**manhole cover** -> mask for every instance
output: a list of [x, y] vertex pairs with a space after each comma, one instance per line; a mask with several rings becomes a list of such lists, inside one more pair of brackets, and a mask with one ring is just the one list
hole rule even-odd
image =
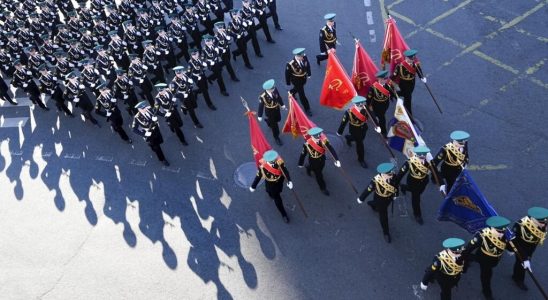
[[[257, 168], [255, 162], [248, 162], [241, 165], [235, 170], [234, 175], [234, 180], [236, 184], [237, 185], [242, 188], [247, 189], [250, 187], [257, 173]], [[262, 179], [259, 184], [260, 186], [262, 183]]]

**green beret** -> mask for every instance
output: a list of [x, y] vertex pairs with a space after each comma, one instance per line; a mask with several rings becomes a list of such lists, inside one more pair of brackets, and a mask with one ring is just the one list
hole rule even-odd
[[165, 83], [159, 83], [154, 86], [159, 90], [162, 90], [166, 88], [167, 86], [167, 84]]
[[305, 48], [296, 48], [292, 51], [293, 55], [296, 55], [300, 56], [304, 55]]
[[70, 17], [76, 16], [76, 12], [75, 11], [71, 11], [66, 14]]
[[108, 89], [108, 86], [106, 82], [104, 82], [100, 84], [97, 86], [97, 89], [102, 90], [106, 89], [107, 87]]
[[69, 73], [65, 76], [65, 79], [74, 78], [76, 77], [76, 73], [73, 71]]
[[367, 98], [357, 95], [353, 97], [351, 101], [353, 102], [351, 103], [357, 104], [362, 103], [366, 101], [366, 99]]
[[139, 109], [144, 108], [149, 106], [148, 103], [148, 101], [142, 101], [138, 103], [135, 106], [136, 109]]
[[17, 60], [14, 60], [13, 64], [14, 66], [21, 65], [21, 61], [19, 59], [15, 59]]
[[115, 71], [117, 75], [123, 75], [125, 72], [125, 70], [121, 68], [117, 68]]
[[273, 88], [275, 84], [275, 80], [274, 79], [270, 79], [266, 81], [265, 81], [262, 86], [263, 89], [266, 90], [271, 89]]
[[38, 71], [48, 70], [47, 69], [47, 68], [46, 64], [41, 64], [41, 65], [37, 67]]
[[456, 250], [463, 246], [465, 244], [464, 240], [457, 238], [449, 238], [445, 240], [444, 240], [442, 245], [443, 245], [444, 248], [452, 250]]
[[185, 4], [184, 6], [186, 9], [191, 8], [194, 6], [190, 3]]
[[152, 40], [146, 40], [142, 42], [142, 45], [145, 47], [152, 44]]
[[137, 54], [131, 53], [132, 54], [128, 54], [128, 59], [129, 57], [131, 61], [132, 60], [139, 57]]
[[307, 131], [308, 135], [313, 136], [315, 136], [321, 134], [323, 131], [323, 129], [318, 127], [314, 127], [312, 128]]
[[493, 227], [497, 229], [502, 229], [506, 227], [510, 224], [510, 220], [507, 219], [507, 218], [499, 216], [493, 216], [489, 218], [488, 218], [486, 222], [486, 225], [490, 227]]
[[193, 54], [199, 52], [199, 51], [200, 50], [195, 47], [189, 49], [189, 53]]
[[229, 11], [231, 14], [235, 14], [240, 12], [240, 9], [234, 8]]
[[334, 13], [329, 13], [325, 15], [324, 18], [326, 20], [332, 21], [335, 18], [336, 14]]
[[128, 26], [133, 25], [131, 20], [128, 20], [122, 23], [124, 26]]
[[538, 220], [541, 221], [548, 219], [548, 209], [541, 207], [531, 207], [528, 211], [528, 216]]
[[411, 49], [404, 51], [404, 56], [411, 58], [412, 58], [416, 55], [418, 51], [414, 49]]
[[374, 75], [378, 78], [387, 78], [388, 74], [388, 71], [386, 70], [383, 70], [379, 71]]
[[103, 45], [96, 45], [93, 49], [97, 51], [99, 51], [104, 50], [104, 49]]
[[57, 50], [59, 51], [54, 52], [54, 56], [59, 57], [64, 56], [65, 54], [65, 52], [61, 50]]
[[58, 24], [57, 23], [56, 28], [60, 30], [60, 29], [64, 29], [67, 27], [63, 24]]
[[115, 30], [108, 32], [108, 34], [110, 37], [118, 35], [118, 32]]
[[418, 146], [413, 148], [413, 152], [420, 155], [421, 154], [426, 154], [430, 152], [430, 149], [427, 147], [423, 145], [424, 146]]
[[162, 26], [157, 26], [156, 28], [155, 26], [155, 31], [158, 32], [165, 31], [165, 28]]
[[213, 25], [216, 27], [221, 28], [226, 26], [224, 22], [220, 21], [221, 22], [217, 22]]
[[264, 151], [263, 158], [266, 162], [272, 162], [276, 160], [278, 156], [278, 153], [276, 151], [272, 150], [269, 150], [265, 152]]
[[202, 39], [205, 40], [213, 40], [214, 38], [214, 36], [207, 34], [206, 34], [202, 36]]
[[450, 134], [450, 138], [453, 140], [459, 141], [463, 141], [467, 140], [470, 136], [470, 134], [464, 131], [454, 131]]
[[185, 72], [184, 71], [185, 68], [182, 66], [177, 66], [172, 69], [175, 73]]
[[79, 32], [83, 34], [87, 32], [88, 31], [87, 28], [81, 28], [80, 27]]
[[377, 166], [377, 172], [381, 174], [385, 174], [391, 172], [395, 167], [396, 166], [392, 163], [382, 163]]

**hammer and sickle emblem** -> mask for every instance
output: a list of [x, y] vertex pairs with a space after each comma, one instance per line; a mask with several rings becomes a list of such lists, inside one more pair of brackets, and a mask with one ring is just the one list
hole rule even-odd
[[369, 81], [369, 77], [367, 73], [363, 72], [361, 72], [359, 73], [354, 75], [354, 83], [358, 90], [365, 86], [365, 84]]
[[339, 89], [342, 85], [343, 84], [342, 80], [338, 79], [333, 79], [329, 84], [328, 88], [331, 90], [333, 90], [338, 91]]
[[403, 58], [401, 51], [398, 49], [391, 49], [391, 57], [392, 61], [398, 61]]

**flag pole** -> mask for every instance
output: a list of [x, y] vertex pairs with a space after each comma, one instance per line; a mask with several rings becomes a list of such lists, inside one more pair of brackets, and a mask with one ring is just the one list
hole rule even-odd
[[443, 113], [440, 106], [432, 92], [428, 84], [424, 82], [423, 82], [432, 99], [440, 113], [440, 114], [444, 114]]
[[[524, 268], [531, 277], [534, 283], [537, 287], [544, 297], [544, 299], [546, 299], [548, 300], [548, 297], [546, 293], [532, 272], [529, 268]], [[507, 241], [516, 255], [521, 264], [523, 264], [524, 260], [520, 253], [515, 245], [512, 240]], [[509, 231], [509, 230], [507, 227], [506, 229]]]
[[[382, 141], [382, 143], [389, 152], [393, 159], [397, 161], [397, 159], [394, 154], [392, 150], [388, 145], [388, 141], [382, 134], [382, 132], [377, 134], [379, 135], [379, 136]], [[379, 127], [379, 126], [374, 119], [371, 114], [366, 104], [365, 110], [368, 116], [368, 117], [374, 125], [375, 127]]]
[[[308, 216], [296, 192], [292, 189], [289, 190], [291, 190], [294, 197], [299, 206], [305, 217], [306, 218], [308, 218]], [[246, 114], [251, 113], [251, 111], [249, 108], [247, 101], [241, 96], [240, 96], [242, 104], [246, 110], [247, 111]], [[285, 179], [286, 178], [287, 179], [288, 178], [283, 170], [280, 168], [281, 171]]]
[[[341, 173], [345, 179], [351, 187], [356, 194], [358, 194], [358, 191], [350, 179], [350, 178], [344, 169], [343, 170], [342, 166], [341, 166], [337, 168], [340, 169]], [[333, 154], [330, 149], [326, 147], [331, 156], [331, 157], [335, 162], [336, 160]]]

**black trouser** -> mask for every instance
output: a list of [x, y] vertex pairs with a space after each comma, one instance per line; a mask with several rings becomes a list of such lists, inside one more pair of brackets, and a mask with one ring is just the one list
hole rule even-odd
[[411, 192], [412, 198], [412, 205], [414, 216], [418, 217], [422, 216], [420, 204], [421, 200], [421, 195], [424, 191], [428, 182], [429, 178], [427, 177], [420, 179], [415, 178], [408, 174], [407, 181], [407, 190]]
[[322, 191], [326, 190], [326, 184], [324, 180], [322, 172], [325, 165], [325, 156], [323, 156], [319, 158], [310, 158], [309, 156], [309, 163], [310, 164], [306, 165], [307, 172], [314, 172], [315, 177], [318, 185]]
[[388, 222], [388, 208], [393, 199], [392, 197], [387, 198], [381, 197], [376, 194], [375, 193], [374, 200], [369, 201], [368, 204], [376, 210], [379, 214], [379, 219], [383, 232], [383, 234], [388, 235], [390, 234]]
[[153, 143], [149, 143], [149, 145], [152, 150], [157, 156], [159, 160], [160, 161], [162, 162], [166, 160], [166, 159], [160, 145], [158, 144]]
[[321, 53], [323, 54], [316, 55], [316, 58], [318, 62], [320, 62], [328, 59], [328, 53], [327, 53], [329, 49], [336, 49], [336, 45], [334, 42], [333, 45], [327, 45], [327, 50], [325, 54]]
[[155, 69], [154, 68], [150, 71], [153, 73], [154, 77], [152, 80], [154, 83], [158, 83], [162, 82], [165, 83], [166, 81], [161, 65], [159, 62]]
[[448, 277], [450, 276], [446, 276], [446, 278], [437, 278], [437, 281], [441, 289], [440, 298], [442, 300], [451, 300], [451, 294], [452, 289], [458, 282], [458, 280], [454, 279], [454, 276]]
[[241, 38], [236, 40], [237, 50], [236, 50], [232, 52], [235, 58], [236, 56], [242, 55], [244, 62], [246, 66], [251, 66], [247, 52], [247, 46], [245, 38]]
[[220, 89], [221, 92], [226, 92], [226, 86], [225, 86], [222, 74], [222, 64], [221, 62], [217, 62], [211, 69], [212, 73], [209, 77], [208, 75], [208, 80], [216, 80]]
[[162, 52], [162, 56], [161, 54], [162, 59], [166, 60], [167, 64], [165, 67], [166, 71], [166, 73], [177, 65], [176, 60], [174, 54], [173, 54], [171, 49], [169, 49], [169, 51], [166, 55], [165, 52], [161, 50]]
[[411, 80], [400, 80], [399, 86], [400, 88], [400, 96], [403, 98], [404, 102], [404, 106], [406, 109], [411, 119], [413, 119], [412, 107], [411, 103], [412, 99], [412, 95], [415, 85], [415, 80], [414, 78]]
[[[386, 123], [386, 119], [385, 114], [389, 106], [388, 103], [386, 104], [373, 104], [373, 111], [375, 115], [378, 120], [378, 125], [381, 129], [381, 133], [386, 137], [387, 133]], [[377, 100], [372, 100], [375, 101]]]
[[123, 128], [124, 127], [120, 124], [117, 124], [111, 123], [111, 125], [114, 131], [118, 133], [118, 134], [122, 140], [127, 141], [129, 140], [129, 138], [127, 134]]
[[98, 121], [92, 116], [91, 111], [87, 110], [82, 110], [81, 114], [88, 120], [91, 121], [92, 124], [98, 124]]
[[450, 192], [453, 185], [457, 178], [460, 174], [462, 170], [463, 169], [459, 166], [452, 166], [448, 165], [444, 162], [443, 161], [441, 168], [442, 177], [445, 179], [447, 193], [449, 193]]
[[275, 28], [280, 28], [277, 11], [276, 5], [276, 1], [273, 1], [268, 5], [270, 13], [270, 15], [272, 18], [273, 22], [275, 26]]
[[254, 27], [255, 25], [253, 24], [251, 25], [250, 25], [247, 31], [248, 32], [248, 36], [247, 39], [250, 40], [251, 40], [254, 51], [257, 56], [262, 55], [261, 52], [260, 45], [259, 45], [257, 37], [255, 28]]
[[259, 20], [259, 24], [260, 28], [262, 28], [264, 33], [267, 40], [268, 41], [273, 41], [273, 40], [269, 31], [269, 28], [267, 22], [267, 17], [264, 13], [262, 16], [258, 18]]
[[202, 76], [203, 77], [199, 79], [201, 80], [197, 80], [196, 84], [198, 88], [198, 89], [197, 93], [201, 93], [203, 96], [205, 101], [208, 106], [213, 106], [213, 104], [209, 95], [208, 88], [208, 84], [206, 78]]
[[225, 53], [222, 54], [221, 57], [223, 65], [225, 66], [227, 71], [231, 77], [232, 80], [238, 79], [231, 64], [231, 60], [230, 55], [229, 48], [228, 48]]
[[7, 101], [13, 104], [15, 103], [14, 100], [13, 101], [11, 97], [8, 93], [8, 89], [9, 90], [7, 86], [4, 82], [3, 79], [0, 79], [0, 86], [1, 84], [2, 88], [0, 88], [0, 98], [2, 98]]
[[68, 115], [72, 115], [72, 113], [68, 108], [63, 100], [62, 99], [58, 101], [56, 99], [55, 104], [55, 105], [58, 111], [62, 111], [66, 113]]
[[292, 82], [294, 87], [290, 90], [291, 94], [298, 94], [299, 99], [305, 110], [305, 111], [309, 111], [310, 110], [310, 106], [304, 90], [304, 85], [305, 83], [296, 82]]
[[[522, 263], [516, 254], [512, 277], [516, 282], [524, 282], [526, 270], [523, 268]], [[524, 259], [529, 258], [531, 257], [534, 251], [535, 247], [530, 244], [522, 246], [520, 246], [527, 243], [523, 241], [521, 241], [517, 238], [516, 238], [514, 243], [515, 243], [519, 251], [519, 252]]]
[[287, 217], [287, 214], [285, 210], [281, 196], [279, 192], [278, 193], [274, 192], [267, 192], [269, 196], [269, 197], [273, 199], [277, 208], [283, 217]]
[[155, 103], [154, 98], [152, 95], [152, 91], [153, 87], [151, 81], [145, 76], [142, 83], [140, 83], [140, 87], [141, 91], [140, 96], [146, 98], [151, 106], [152, 107], [154, 107]]
[[368, 127], [366, 123], [361, 127], [354, 126], [350, 123], [350, 135], [344, 136], [350, 141], [355, 141], [356, 143], [356, 150], [358, 161], [363, 162], [364, 160], [364, 141]]
[[266, 119], [267, 126], [271, 128], [273, 135], [273, 136], [275, 139], [279, 139], [279, 135], [280, 133], [279, 129], [278, 122], [272, 121], [270, 119]]
[[201, 36], [202, 36], [199, 30], [197, 29], [190, 31], [190, 35], [193, 41], [194, 45], [196, 48], [201, 50]]
[[481, 249], [478, 249], [476, 253], [476, 259], [480, 266], [480, 276], [482, 287], [482, 293], [487, 297], [492, 296], [491, 284], [491, 280], [494, 266], [495, 268], [498, 263], [500, 258], [498, 257], [493, 257], [487, 256], [481, 252]]
[[178, 47], [180, 50], [179, 54], [176, 55], [177, 60], [184, 56], [184, 57], [187, 62], [190, 60], [190, 56], [188, 50], [188, 43], [185, 37], [179, 44], [178, 42]]

